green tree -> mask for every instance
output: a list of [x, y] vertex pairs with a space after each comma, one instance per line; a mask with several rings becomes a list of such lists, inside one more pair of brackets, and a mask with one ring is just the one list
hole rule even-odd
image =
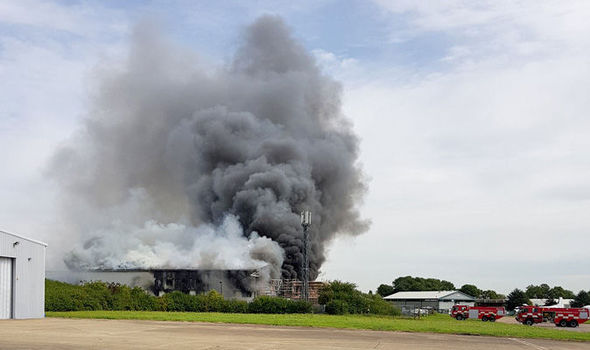
[[527, 286], [526, 290], [526, 294], [528, 298], [546, 299], [551, 297], [550, 293], [550, 289], [552, 289], [546, 284], [542, 284], [538, 286], [534, 285], [531, 285]]
[[455, 290], [455, 288], [454, 284], [450, 282], [445, 280], [441, 280], [440, 283], [440, 289], [436, 289], [439, 290]]
[[479, 298], [482, 292], [482, 291], [475, 286], [476, 285], [469, 284], [465, 284], [458, 290], [460, 291], [475, 298]]
[[451, 282], [432, 278], [426, 278], [407, 276], [396, 278], [393, 282], [394, 292], [405, 291], [426, 291], [449, 290], [454, 290], [455, 286]]
[[506, 302], [506, 308], [509, 310], [513, 310], [517, 307], [523, 305], [530, 305], [530, 301], [525, 292], [519, 289], [515, 289], [509, 294], [508, 294]]
[[330, 314], [363, 314], [368, 313], [386, 315], [396, 315], [400, 313], [395, 307], [383, 299], [380, 295], [376, 294], [371, 295], [363, 293], [356, 289], [356, 285], [352, 283], [337, 281], [333, 281], [323, 287], [320, 291], [318, 302], [325, 306], [326, 312]]
[[566, 299], [571, 299], [575, 298], [575, 294], [570, 290], [565, 289], [560, 286], [556, 286], [552, 288], [551, 288], [549, 292], [549, 298], [555, 299], [559, 299], [560, 297]]
[[381, 284], [377, 289], [377, 294], [378, 294], [383, 297], [393, 294], [395, 291], [393, 286], [384, 284]]
[[545, 284], [537, 285], [531, 285], [527, 286], [526, 290], [526, 294], [528, 298], [546, 299], [558, 299], [560, 298], [571, 299], [575, 298], [575, 294], [571, 291], [565, 289], [560, 286], [549, 287], [549, 285]]
[[550, 293], [551, 287], [547, 284], [541, 284], [539, 287], [540, 294], [540, 298], [548, 298], [550, 297]]
[[392, 284], [394, 288], [394, 292], [405, 291], [414, 291], [423, 290], [424, 286], [417, 280], [419, 279], [415, 279], [411, 276], [407, 276], [403, 277], [399, 277], [394, 280]]
[[571, 291], [569, 290], [565, 290], [565, 292], [563, 296], [564, 299], [573, 299], [575, 298], [575, 294]]
[[557, 299], [561, 297], [564, 297], [565, 290], [560, 286], [554, 286], [549, 292], [549, 297], [552, 299]]
[[480, 298], [485, 299], [504, 299], [505, 297], [504, 295], [500, 294], [493, 290], [484, 290], [486, 291], [481, 291], [480, 296]]
[[590, 293], [583, 290], [581, 290], [575, 297], [571, 304], [572, 307], [584, 307], [582, 306], [590, 305]]

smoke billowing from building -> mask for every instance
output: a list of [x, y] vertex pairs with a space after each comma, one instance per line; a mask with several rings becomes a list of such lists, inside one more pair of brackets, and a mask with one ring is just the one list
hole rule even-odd
[[360, 219], [357, 206], [365, 190], [361, 172], [357, 164], [358, 140], [341, 112], [340, 85], [322, 74], [311, 56], [295, 41], [281, 19], [265, 15], [246, 29], [242, 43], [230, 64], [217, 69], [205, 68], [194, 54], [170, 45], [152, 26], [144, 24], [136, 28], [127, 60], [119, 66], [103, 67], [91, 108], [81, 130], [58, 151], [52, 163], [51, 172], [60, 184], [66, 216], [64, 232], [75, 232], [75, 240], [64, 260], [70, 268], [200, 268], [207, 269], [240, 268], [248, 269], [270, 264], [270, 277], [299, 278], [301, 270], [303, 237], [299, 214], [302, 209], [312, 210], [310, 273], [314, 279], [323, 263], [326, 243], [339, 234], [357, 235], [367, 230], [368, 223]]

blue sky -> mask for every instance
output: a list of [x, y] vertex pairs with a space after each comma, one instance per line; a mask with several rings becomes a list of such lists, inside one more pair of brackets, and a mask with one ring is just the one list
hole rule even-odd
[[[159, 2], [0, 0], [0, 131], [0, 157], [6, 166], [0, 176], [0, 229], [29, 235], [59, 246], [59, 219], [56, 213], [56, 189], [45, 180], [44, 169], [55, 148], [77, 130], [96, 88], [93, 84], [102, 66], [117, 65], [128, 50], [128, 35], [140, 20], [158, 21], [166, 37], [196, 54], [211, 67], [227, 64], [239, 42], [241, 30], [263, 13], [280, 14], [325, 72], [343, 83], [343, 111], [353, 122], [362, 141], [360, 158], [370, 182], [362, 213], [374, 222], [369, 233], [354, 239], [341, 239], [332, 244], [321, 278], [355, 281], [366, 291], [402, 275], [435, 277], [501, 291], [545, 282], [575, 290], [590, 289], [588, 251], [590, 241], [590, 138], [589, 101], [590, 69], [587, 63], [590, 52], [590, 5], [584, 1], [354, 1], [187, 1]], [[51, 265], [59, 257], [47, 256]]]

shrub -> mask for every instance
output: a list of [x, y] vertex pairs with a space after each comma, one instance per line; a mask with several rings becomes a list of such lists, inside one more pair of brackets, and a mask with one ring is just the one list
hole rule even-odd
[[312, 304], [303, 300], [299, 300], [295, 301], [291, 300], [288, 300], [287, 306], [286, 313], [312, 313]]
[[339, 315], [348, 314], [349, 312], [348, 305], [345, 301], [339, 300], [331, 300], [325, 304], [325, 312], [332, 315]]
[[276, 297], [264, 296], [259, 296], [249, 303], [248, 308], [248, 312], [252, 313], [280, 314], [285, 313], [286, 307], [286, 299]]
[[165, 311], [160, 301], [161, 299], [154, 296], [149, 295], [142, 289], [138, 287], [134, 287], [134, 288], [130, 290], [131, 306], [131, 310], [146, 311]]
[[205, 303], [206, 306], [204, 311], [217, 312], [223, 312], [223, 309], [224, 311], [226, 305], [225, 300], [221, 294], [214, 290], [213, 290], [211, 291], [210, 291], [206, 294], [204, 294], [205, 298], [203, 299]]
[[131, 292], [131, 288], [125, 285], [117, 284], [109, 284], [108, 287], [111, 293], [112, 305], [112, 310], [135, 310], [132, 300]]
[[224, 309], [220, 311], [222, 312], [231, 313], [247, 313], [248, 311], [248, 302], [241, 300], [226, 300], [225, 302]]
[[102, 282], [91, 282], [83, 285], [82, 288], [83, 292], [85, 292], [86, 296], [83, 300], [83, 310], [113, 310], [112, 299], [112, 294], [108, 287], [106, 283]]
[[84, 296], [80, 287], [56, 281], [46, 280], [45, 289], [45, 309], [48, 311], [67, 311], [82, 310]]
[[312, 307], [310, 303], [303, 301], [295, 301], [279, 297], [263, 296], [259, 296], [249, 303], [248, 308], [249, 313], [281, 314], [290, 313], [309, 313], [312, 311]]
[[384, 315], [397, 316], [401, 315], [401, 311], [390, 303], [385, 300], [379, 295], [373, 295], [369, 297], [369, 313], [379, 315]]
[[166, 306], [165, 311], [174, 311], [179, 312], [194, 311], [198, 311], [197, 299], [193, 296], [183, 293], [179, 291], [175, 291], [166, 294], [161, 298], [165, 300], [165, 304]]

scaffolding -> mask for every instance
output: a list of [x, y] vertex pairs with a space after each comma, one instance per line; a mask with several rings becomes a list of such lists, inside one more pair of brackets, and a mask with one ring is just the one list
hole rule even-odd
[[[272, 279], [268, 289], [263, 293], [264, 295], [282, 297], [294, 300], [305, 300], [303, 290], [304, 292], [303, 282], [297, 279]], [[319, 296], [319, 292], [325, 283], [317, 281], [310, 281], [308, 284], [309, 292], [307, 300], [313, 304], [317, 304]]]

